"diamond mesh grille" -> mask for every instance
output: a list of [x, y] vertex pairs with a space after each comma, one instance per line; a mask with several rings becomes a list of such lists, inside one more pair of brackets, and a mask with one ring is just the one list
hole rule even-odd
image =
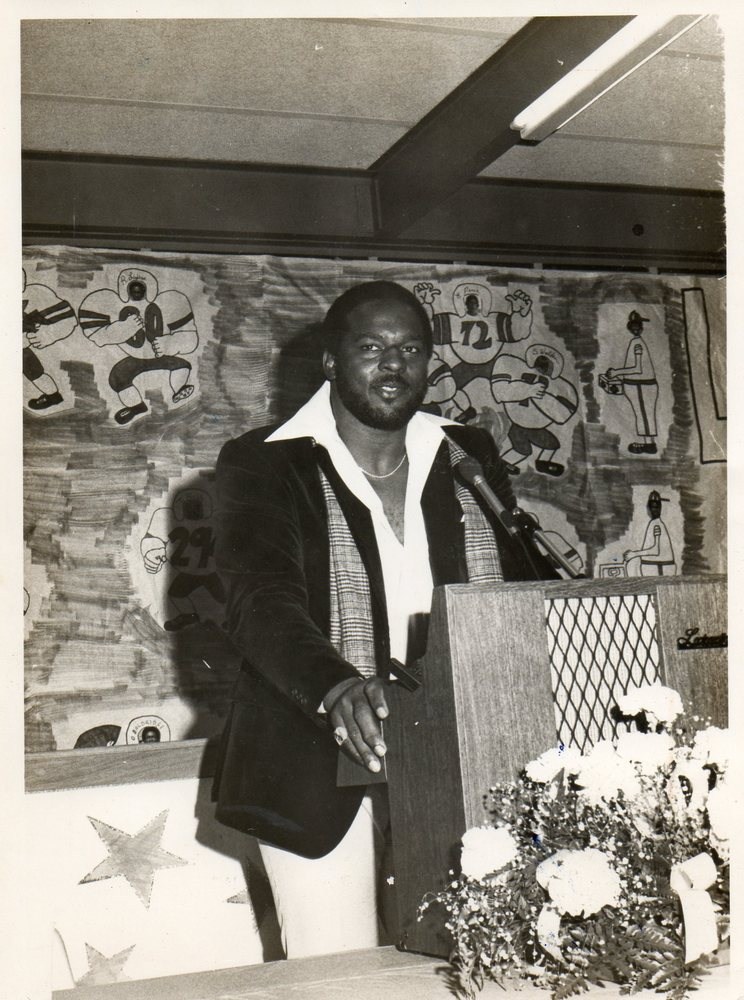
[[629, 686], [652, 683], [659, 678], [659, 653], [656, 628], [656, 610], [651, 594], [546, 599], [548, 643], [558, 739], [563, 743], [573, 745], [582, 752], [601, 739], [611, 739], [617, 735], [618, 723], [609, 715], [618, 698]]

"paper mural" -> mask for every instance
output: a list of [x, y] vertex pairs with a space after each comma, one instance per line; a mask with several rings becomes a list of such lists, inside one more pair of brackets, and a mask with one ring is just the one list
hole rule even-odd
[[578, 572], [597, 577], [725, 573], [725, 289], [722, 280], [702, 277], [568, 272], [466, 266], [245, 256], [135, 253], [56, 247], [24, 250], [23, 331], [24, 345], [27, 742], [30, 751], [209, 736], [219, 731], [240, 656], [222, 633], [225, 595], [213, 562], [213, 467], [222, 442], [252, 428], [287, 418], [322, 381], [317, 325], [335, 296], [354, 283], [379, 278], [399, 281], [417, 296], [432, 319], [434, 338], [426, 409], [489, 430], [505, 459], [517, 498]]
[[101, 349], [112, 347], [123, 356], [114, 362], [108, 373], [108, 387], [116, 396], [120, 405], [112, 416], [118, 424], [125, 425], [149, 410], [142, 392], [145, 384], [157, 386], [167, 378], [172, 404], [181, 403], [193, 394], [195, 386], [189, 381], [193, 366], [187, 356], [194, 353], [199, 342], [191, 305], [187, 296], [176, 290], [159, 291], [157, 278], [149, 271], [131, 266], [118, 274], [116, 291], [108, 288], [92, 291], [81, 303], [79, 311], [80, 327], [90, 343]]
[[199, 622], [211, 621], [220, 626], [223, 619], [223, 607], [226, 595], [214, 563], [215, 536], [212, 521], [214, 505], [211, 482], [205, 477], [193, 477], [189, 481], [175, 485], [171, 495], [156, 501], [154, 510], [146, 512], [135, 528], [131, 551], [135, 553], [134, 565], [130, 567], [133, 580], [137, 582], [142, 603], [165, 631], [175, 632]]
[[[70, 403], [70, 390], [59, 370], [59, 351], [47, 351], [51, 347], [65, 340], [70, 336], [77, 325], [77, 318], [71, 305], [47, 285], [39, 282], [29, 283], [24, 269], [22, 275], [22, 361], [26, 402], [29, 409], [40, 415], [52, 408], [60, 407], [67, 398]], [[64, 396], [59, 385], [64, 384]]]

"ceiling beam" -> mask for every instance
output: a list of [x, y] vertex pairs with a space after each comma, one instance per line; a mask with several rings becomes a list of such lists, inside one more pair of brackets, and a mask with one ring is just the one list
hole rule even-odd
[[540, 17], [529, 22], [370, 167], [375, 177], [376, 203], [376, 236], [398, 237], [519, 141], [519, 133], [509, 127], [515, 116], [633, 18], [624, 16], [596, 17]]
[[723, 195], [698, 191], [590, 185], [570, 185], [478, 179], [469, 183], [401, 236], [385, 238], [374, 234], [371, 177], [364, 172], [124, 158], [28, 153], [23, 156], [23, 239], [26, 244], [56, 244], [196, 252], [300, 254], [306, 256], [342, 256], [480, 263], [646, 269], [721, 272], [725, 269], [725, 231]]

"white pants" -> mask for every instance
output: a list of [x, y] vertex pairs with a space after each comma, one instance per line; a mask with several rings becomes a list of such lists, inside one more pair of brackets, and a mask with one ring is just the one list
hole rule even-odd
[[370, 796], [365, 796], [349, 831], [333, 851], [319, 859], [307, 859], [259, 841], [260, 852], [272, 890], [283, 944], [287, 958], [293, 958], [375, 947], [378, 943], [374, 822]]

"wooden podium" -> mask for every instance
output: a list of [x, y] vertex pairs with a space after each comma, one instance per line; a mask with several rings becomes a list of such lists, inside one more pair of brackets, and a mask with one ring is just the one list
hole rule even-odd
[[450, 586], [435, 590], [426, 655], [419, 662], [421, 685], [415, 692], [391, 684], [390, 717], [386, 722], [387, 765], [401, 949], [446, 957], [451, 946], [441, 918], [417, 921], [417, 908], [426, 894], [444, 887], [450, 870], [459, 871], [459, 840], [467, 828], [489, 822], [482, 802], [492, 784], [513, 779], [526, 763], [559, 741], [585, 749], [599, 738], [611, 738], [616, 732], [610, 709], [629, 686], [658, 680], [679, 691], [685, 703], [717, 725], [727, 725], [726, 590], [724, 578], [651, 578]]

